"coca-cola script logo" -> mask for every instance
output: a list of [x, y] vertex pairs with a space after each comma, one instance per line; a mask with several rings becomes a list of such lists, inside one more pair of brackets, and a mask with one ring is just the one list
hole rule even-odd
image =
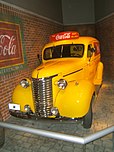
[[75, 39], [79, 37], [79, 33], [77, 32], [61, 32], [50, 36], [50, 41], [52, 42], [56, 41], [63, 40]]
[[56, 40], [60, 40], [69, 39], [70, 37], [70, 33], [66, 33], [62, 34], [57, 34], [55, 37]]
[[24, 62], [23, 59], [23, 52], [22, 47], [20, 26], [17, 24], [6, 22], [0, 22], [0, 67], [4, 67], [20, 64]]
[[0, 56], [4, 56], [2, 57], [7, 56], [11, 56], [12, 54], [12, 56], [16, 54], [16, 48], [17, 46], [15, 44], [15, 39], [17, 39], [13, 36], [4, 35], [0, 35]]

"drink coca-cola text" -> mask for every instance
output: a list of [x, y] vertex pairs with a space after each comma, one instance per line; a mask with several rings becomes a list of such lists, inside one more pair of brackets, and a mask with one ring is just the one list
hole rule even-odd
[[0, 56], [4, 56], [2, 57], [7, 56], [15, 55], [16, 53], [16, 47], [15, 43], [14, 43], [16, 38], [12, 35], [13, 36], [5, 35], [0, 35]]

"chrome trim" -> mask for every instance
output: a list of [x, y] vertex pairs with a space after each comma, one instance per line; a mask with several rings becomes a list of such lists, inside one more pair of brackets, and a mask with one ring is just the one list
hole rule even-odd
[[35, 109], [36, 115], [42, 117], [47, 117], [51, 115], [51, 109], [53, 105], [53, 101], [52, 88], [52, 77], [48, 77], [50, 78], [42, 78], [38, 79], [36, 78], [32, 78], [32, 84], [33, 84], [32, 86], [33, 94]]
[[65, 77], [69, 75], [73, 74], [82, 70], [84, 69], [82, 67], [81, 69], [74, 71], [65, 75], [62, 76]]

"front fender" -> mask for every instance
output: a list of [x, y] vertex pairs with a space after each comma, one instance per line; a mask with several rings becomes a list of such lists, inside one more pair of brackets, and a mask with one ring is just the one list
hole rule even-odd
[[25, 105], [29, 105], [32, 111], [34, 112], [35, 111], [33, 103], [35, 102], [33, 102], [32, 91], [31, 82], [32, 81], [28, 80], [30, 85], [26, 88], [24, 88], [19, 84], [16, 86], [13, 92], [12, 99], [13, 103], [18, 104], [20, 105], [22, 113], [23, 112], [25, 112], [24, 107]]
[[88, 112], [90, 105], [90, 101], [91, 103], [92, 96], [95, 90], [95, 86], [90, 82], [86, 80], [83, 80], [78, 83], [75, 81], [69, 82], [68, 85], [65, 90], [60, 90], [57, 96], [56, 101], [54, 106], [58, 108], [60, 115], [63, 116], [73, 118], [83, 117]]

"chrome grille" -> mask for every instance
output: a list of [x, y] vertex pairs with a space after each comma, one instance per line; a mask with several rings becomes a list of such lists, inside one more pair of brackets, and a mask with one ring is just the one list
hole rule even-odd
[[34, 78], [32, 79], [33, 85], [33, 93], [35, 108], [36, 115], [42, 117], [47, 117], [51, 115], [51, 108], [53, 103], [52, 100], [53, 102], [52, 91], [52, 77], [48, 77], [50, 78], [46, 78], [38, 79]]

